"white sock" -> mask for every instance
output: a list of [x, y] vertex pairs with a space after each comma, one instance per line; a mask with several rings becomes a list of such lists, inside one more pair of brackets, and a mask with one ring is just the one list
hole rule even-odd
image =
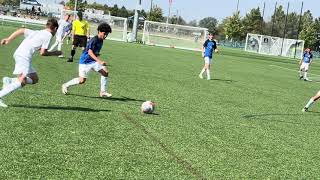
[[207, 71], [207, 79], [211, 79], [210, 74], [210, 69], [207, 69], [206, 73]]
[[26, 84], [33, 84], [33, 80], [31, 78], [27, 77], [26, 78]]
[[61, 51], [62, 47], [62, 43], [58, 43], [58, 47], [57, 50], [60, 51]]
[[304, 76], [303, 75], [302, 70], [300, 70], [300, 77]]
[[314, 102], [313, 98], [311, 98], [305, 107], [308, 108], [314, 103]]
[[101, 83], [100, 81], [101, 85], [101, 92], [108, 92], [106, 91], [108, 88], [108, 77], [101, 76]]
[[304, 72], [304, 79], [307, 79], [307, 72]]
[[204, 67], [200, 73], [201, 77], [202, 76], [206, 69]]
[[15, 91], [20, 88], [22, 87], [20, 82], [18, 81], [16, 81], [10, 84], [0, 91], [0, 98], [2, 98], [7, 95], [14, 91]]
[[75, 78], [71, 80], [64, 84], [66, 87], [75, 86], [73, 85], [78, 85], [80, 83], [79, 78]]

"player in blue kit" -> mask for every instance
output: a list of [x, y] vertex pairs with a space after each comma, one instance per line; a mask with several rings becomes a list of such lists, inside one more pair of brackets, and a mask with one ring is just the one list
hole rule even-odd
[[307, 76], [307, 73], [312, 62], [313, 54], [311, 53], [311, 49], [309, 48], [307, 48], [304, 53], [302, 58], [299, 64], [300, 66], [300, 79], [304, 79], [304, 81], [310, 81]]
[[211, 79], [210, 74], [210, 69], [212, 61], [213, 54], [216, 52], [218, 52], [217, 47], [217, 43], [213, 40], [214, 36], [213, 33], [209, 33], [208, 39], [207, 39], [203, 45], [202, 56], [204, 59], [204, 65], [202, 70], [199, 75], [200, 78], [203, 79], [203, 74], [206, 70], [207, 78], [207, 80], [209, 80]]
[[76, 85], [83, 84], [85, 83], [89, 73], [92, 70], [100, 73], [101, 75], [101, 82], [100, 97], [111, 97], [112, 95], [107, 92], [108, 78], [108, 70], [105, 65], [107, 63], [99, 58], [101, 47], [102, 49], [104, 38], [105, 40], [108, 35], [108, 34], [112, 32], [112, 30], [110, 26], [106, 23], [103, 23], [98, 26], [98, 35], [91, 39], [88, 44], [86, 48], [83, 52], [80, 58], [79, 65], [79, 77], [71, 80], [62, 85], [62, 90], [63, 94], [68, 94], [68, 87]]

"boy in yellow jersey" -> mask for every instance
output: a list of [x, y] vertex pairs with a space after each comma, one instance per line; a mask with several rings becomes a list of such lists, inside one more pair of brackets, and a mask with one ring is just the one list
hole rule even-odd
[[83, 20], [83, 15], [81, 11], [80, 11], [77, 13], [78, 19], [73, 22], [72, 30], [73, 42], [71, 53], [71, 57], [68, 60], [68, 62], [73, 62], [73, 58], [76, 52], [77, 51], [75, 51], [77, 47], [81, 47], [83, 51], [84, 50], [87, 44], [87, 38], [89, 38], [90, 37], [89, 26], [88, 22], [85, 20]]

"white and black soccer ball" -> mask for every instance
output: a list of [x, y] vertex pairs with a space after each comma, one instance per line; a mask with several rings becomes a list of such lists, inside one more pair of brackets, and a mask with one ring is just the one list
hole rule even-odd
[[147, 114], [152, 114], [155, 109], [155, 103], [151, 101], [145, 101], [141, 106], [141, 112]]

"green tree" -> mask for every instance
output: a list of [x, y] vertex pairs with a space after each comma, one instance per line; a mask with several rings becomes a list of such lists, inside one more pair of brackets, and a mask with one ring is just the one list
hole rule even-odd
[[216, 18], [212, 17], [206, 17], [199, 21], [199, 26], [204, 28], [208, 28], [209, 32], [217, 33], [217, 29], [216, 27], [218, 23], [218, 20]]
[[163, 17], [163, 12], [161, 8], [156, 5], [154, 5], [149, 15], [148, 20], [152, 21], [161, 22], [162, 22], [164, 18]]
[[300, 39], [304, 40], [305, 42], [305, 47], [315, 48], [316, 47], [317, 39], [317, 26], [316, 22], [313, 21], [313, 17], [311, 12], [309, 10], [307, 11], [306, 11], [302, 17], [302, 30], [300, 34]]
[[174, 16], [171, 18], [170, 19], [169, 23], [171, 24], [186, 25], [187, 24], [185, 20], [180, 16], [176, 17], [178, 16]]
[[20, 4], [20, 0], [0, 0], [0, 4], [3, 5], [18, 6]]
[[112, 16], [118, 16], [119, 12], [119, 9], [117, 4], [115, 4], [110, 10]]
[[225, 34], [230, 40], [242, 40], [244, 39], [243, 32], [243, 27], [242, 22], [240, 17], [240, 13], [238, 10], [237, 12], [232, 15], [234, 16], [228, 17], [226, 19], [224, 28]]
[[129, 13], [128, 13], [127, 9], [123, 6], [122, 7], [118, 12], [117, 15], [121, 17], [126, 17], [127, 18]]
[[[77, 10], [82, 10], [82, 11], [86, 9], [87, 5], [87, 1], [86, 0], [82, 1], [84, 0], [77, 0]], [[73, 10], [75, 5], [75, 0], [70, 0], [66, 3], [66, 7], [67, 6], [71, 9]]]
[[261, 15], [260, 9], [258, 8], [252, 8], [250, 12], [246, 14], [242, 21], [243, 25], [243, 32], [245, 36], [248, 33], [260, 34], [262, 30], [263, 21], [263, 17]]
[[286, 38], [292, 39], [296, 39], [297, 35], [300, 31], [298, 30], [299, 16], [297, 13], [293, 12], [289, 14], [287, 20], [287, 27]]
[[197, 20], [192, 20], [187, 24], [190, 26], [197, 27], [198, 25], [198, 24]]
[[[276, 12], [272, 15], [272, 19], [269, 26], [270, 30], [267, 34], [279, 37], [281, 37], [283, 36], [283, 32], [285, 21], [285, 13], [281, 4], [278, 8], [277, 6]], [[272, 28], [273, 26], [273, 30]]]

